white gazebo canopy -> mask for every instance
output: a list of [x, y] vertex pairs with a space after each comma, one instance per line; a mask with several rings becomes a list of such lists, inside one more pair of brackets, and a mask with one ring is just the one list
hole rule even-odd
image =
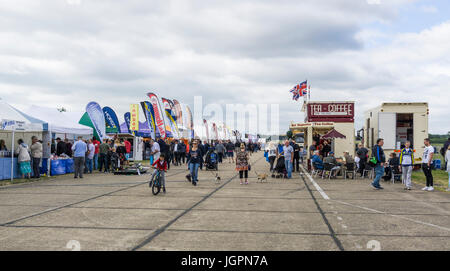
[[0, 117], [1, 125], [0, 130], [4, 130], [9, 131], [13, 130], [31, 132], [39, 132], [43, 131], [44, 122], [28, 115], [22, 112], [10, 105], [0, 98]]
[[27, 113], [31, 115], [36, 118], [48, 123], [48, 130], [53, 133], [64, 134], [87, 135], [92, 135], [94, 130], [78, 123], [81, 118], [83, 113], [71, 112], [61, 112], [56, 109], [58, 108], [50, 108], [33, 105], [25, 111]]

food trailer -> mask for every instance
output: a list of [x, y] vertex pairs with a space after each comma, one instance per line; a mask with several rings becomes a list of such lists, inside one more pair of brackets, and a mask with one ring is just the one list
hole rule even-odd
[[428, 122], [429, 110], [428, 103], [424, 102], [416, 102], [414, 103], [383, 103], [382, 105], [367, 111], [365, 114], [364, 129], [364, 147], [371, 149], [375, 145], [378, 138], [384, 138], [384, 149], [387, 156], [394, 152], [399, 152], [407, 140], [411, 142], [411, 145], [415, 152], [415, 163], [421, 163], [421, 158], [424, 151], [424, 139], [428, 137]]
[[[337, 138], [332, 141], [332, 149], [336, 154], [336, 156], [342, 156], [344, 151], [348, 151], [353, 157], [355, 153], [355, 138], [354, 115], [355, 106], [354, 101], [341, 101], [334, 102], [328, 101], [309, 101], [304, 103], [302, 110], [305, 114], [305, 123], [291, 123], [290, 128], [294, 135], [299, 134], [304, 134], [304, 145], [306, 149], [310, 147], [314, 138], [326, 135], [328, 133], [334, 129], [336, 131], [345, 136], [342, 138]], [[310, 158], [310, 154], [308, 150], [308, 158]]]

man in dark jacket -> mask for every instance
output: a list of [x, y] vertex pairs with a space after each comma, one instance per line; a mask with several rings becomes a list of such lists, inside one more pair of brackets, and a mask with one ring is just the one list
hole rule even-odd
[[377, 144], [373, 147], [372, 152], [372, 156], [376, 158], [377, 162], [376, 161], [375, 172], [376, 175], [372, 184], [373, 187], [378, 190], [383, 189], [379, 184], [380, 180], [384, 174], [384, 164], [386, 160], [383, 148], [382, 148], [384, 144], [384, 140], [380, 138], [380, 139], [377, 140]]
[[66, 148], [66, 144], [60, 139], [62, 138], [57, 138], [56, 140], [57, 144], [56, 149], [56, 154], [57, 156], [61, 156], [64, 152], [65, 154]]
[[358, 146], [357, 155], [360, 159], [359, 164], [359, 172], [362, 176], [364, 170], [367, 163], [368, 155], [369, 152], [367, 148], [366, 148], [360, 143]]
[[72, 151], [72, 145], [67, 138], [64, 140], [65, 144], [65, 154], [70, 157], [72, 157], [73, 152]]

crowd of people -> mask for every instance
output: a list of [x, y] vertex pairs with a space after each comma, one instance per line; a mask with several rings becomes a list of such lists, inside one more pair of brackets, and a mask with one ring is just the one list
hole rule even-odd
[[276, 144], [270, 141], [266, 148], [265, 153], [266, 158], [270, 165], [270, 171], [274, 176], [277, 174], [282, 174], [284, 178], [292, 179], [292, 172], [300, 172], [300, 165], [304, 160], [306, 156], [306, 152], [303, 147], [302, 147], [293, 140], [286, 140], [283, 145], [281, 142]]
[[[160, 139], [148, 141], [147, 146], [150, 150], [150, 161], [153, 166], [165, 172], [172, 166], [187, 166], [189, 173], [187, 178], [195, 187], [198, 182], [198, 173], [210, 159], [210, 155], [216, 155], [218, 164], [225, 163], [236, 163], [236, 169], [239, 173], [241, 184], [248, 184], [249, 159], [252, 153], [261, 151], [261, 143], [250, 143], [215, 140], [202, 142], [199, 138], [189, 142], [182, 140], [164, 140]], [[404, 144], [398, 156], [394, 151], [387, 160], [383, 149], [384, 139], [378, 139], [371, 152], [361, 144], [358, 145], [355, 159], [346, 150], [340, 159], [336, 159], [335, 154], [331, 148], [331, 142], [322, 139], [318, 145], [320, 138], [316, 138], [308, 148], [311, 158], [313, 168], [317, 170], [324, 170], [326, 166], [331, 173], [330, 178], [336, 178], [338, 173], [349, 168], [349, 165], [354, 165], [357, 171], [362, 177], [365, 171], [374, 171], [374, 177], [372, 185], [374, 189], [381, 190], [380, 179], [388, 180], [395, 178], [402, 178], [406, 190], [412, 190], [412, 184], [411, 179], [415, 161], [414, 152], [409, 141]], [[74, 143], [66, 139], [57, 138], [50, 148], [54, 157], [69, 157], [74, 159], [74, 178], [83, 178], [83, 174], [92, 173], [96, 170], [106, 173], [118, 170], [129, 162], [131, 150], [131, 143], [125, 139], [106, 139], [100, 142], [94, 138], [86, 140], [80, 137]], [[287, 140], [276, 144], [270, 141], [265, 150], [265, 156], [270, 166], [270, 172], [283, 174], [285, 178], [292, 179], [292, 172], [300, 172], [300, 164], [304, 162], [307, 151], [293, 140]], [[23, 178], [40, 178], [40, 165], [43, 155], [43, 142], [33, 135], [30, 147], [21, 139], [17, 140], [18, 146], [15, 152], [18, 157], [19, 171]], [[424, 140], [425, 147], [421, 167], [426, 180], [426, 186], [421, 190], [428, 191], [434, 191], [432, 167], [433, 156], [437, 152], [428, 139]], [[442, 168], [449, 173], [449, 192], [450, 190], [450, 137], [441, 150], [445, 163]], [[0, 140], [0, 151], [8, 151], [4, 141]]]
[[248, 173], [250, 169], [249, 160], [251, 153], [258, 152], [261, 148], [261, 143], [246, 143], [239, 141], [234, 143], [230, 140], [226, 141], [219, 140], [202, 142], [200, 139], [193, 139], [187, 144], [182, 140], [175, 140], [172, 141], [159, 139], [155, 140], [148, 140], [146, 148], [150, 150], [150, 155], [149, 159], [151, 164], [155, 169], [152, 175], [152, 179], [159, 172], [163, 192], [166, 193], [165, 180], [165, 173], [170, 169], [171, 165], [176, 167], [183, 166], [187, 166], [189, 173], [185, 178], [195, 186], [199, 183], [198, 172], [210, 163], [212, 156], [216, 157], [215, 163], [219, 164], [226, 163], [236, 163], [236, 169], [239, 173], [241, 184], [248, 184]]
[[[96, 138], [85, 140], [81, 137], [78, 137], [78, 139], [72, 146], [69, 142], [74, 161], [74, 171], [75, 175], [74, 178], [83, 178], [83, 174], [91, 174], [96, 170], [105, 173], [114, 172], [123, 168], [123, 166], [129, 163], [131, 149], [131, 143], [126, 139], [121, 139], [117, 138], [113, 139], [104, 139], [103, 142], [99, 142]], [[65, 153], [64, 154], [71, 157]]]

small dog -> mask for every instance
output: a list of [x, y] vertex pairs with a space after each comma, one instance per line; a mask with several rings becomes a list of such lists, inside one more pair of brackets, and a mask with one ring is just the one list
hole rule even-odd
[[216, 184], [220, 184], [221, 182], [221, 178], [217, 173], [215, 177], [215, 182]]
[[255, 171], [256, 174], [258, 179], [258, 182], [262, 182], [261, 183], [265, 181], [267, 182], [268, 176], [268, 174], [259, 174]]

